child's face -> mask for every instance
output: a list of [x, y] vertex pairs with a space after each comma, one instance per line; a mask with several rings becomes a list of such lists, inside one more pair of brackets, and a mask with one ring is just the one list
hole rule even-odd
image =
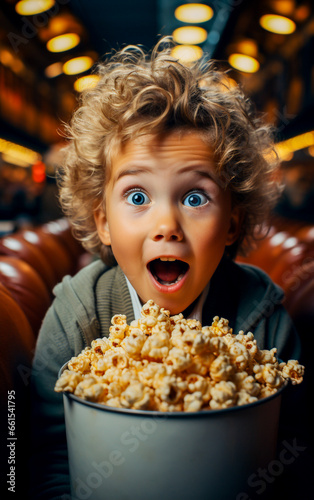
[[111, 177], [106, 188], [106, 215], [101, 210], [95, 213], [96, 224], [101, 241], [106, 245], [111, 245], [115, 258], [143, 302], [151, 299], [174, 314], [184, 311], [201, 293], [212, 276], [225, 250], [225, 246], [233, 243], [238, 235], [239, 217], [238, 211], [232, 209], [230, 192], [222, 188], [218, 181], [211, 150], [202, 140], [196, 131], [180, 133], [171, 131], [165, 138], [149, 135], [127, 143], [119, 153], [113, 157]]

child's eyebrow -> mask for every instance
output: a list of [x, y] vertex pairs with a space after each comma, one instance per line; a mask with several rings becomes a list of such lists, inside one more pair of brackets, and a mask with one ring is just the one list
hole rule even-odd
[[[213, 173], [204, 168], [197, 167], [193, 166], [184, 167], [179, 170], [178, 174], [182, 174], [192, 172], [200, 177], [205, 178], [214, 182], [214, 183], [218, 183], [219, 180], [217, 176]], [[114, 182], [116, 182], [123, 177], [130, 175], [135, 175], [143, 173], [151, 173], [152, 169], [143, 166], [141, 167], [137, 166], [137, 167], [128, 168], [119, 172], [114, 178]]]
[[212, 181], [216, 183], [218, 182], [218, 177], [214, 174], [211, 172], [206, 171], [202, 170], [192, 170], [201, 177], [203, 177]]
[[130, 168], [123, 170], [117, 174], [114, 180], [116, 182], [121, 178], [125, 176], [132, 175], [136, 175], [140, 173], [150, 172], [151, 171], [149, 168], [143, 167], [137, 167], [135, 168]]
[[210, 171], [204, 166], [196, 165], [198, 166], [190, 166], [184, 167], [178, 172], [180, 173], [191, 172], [202, 178], [208, 179], [216, 184], [219, 184], [219, 178], [214, 172]]

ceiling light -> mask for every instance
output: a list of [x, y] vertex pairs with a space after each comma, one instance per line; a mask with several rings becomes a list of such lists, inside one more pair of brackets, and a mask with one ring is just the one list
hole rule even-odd
[[2, 159], [20, 166], [28, 166], [41, 159], [41, 155], [35, 151], [18, 144], [8, 141], [4, 139], [0, 138], [0, 152], [2, 155]]
[[46, 11], [53, 7], [55, 4], [55, 0], [21, 0], [16, 4], [15, 9], [18, 14], [23, 15], [33, 15], [41, 13]]
[[308, 152], [312, 157], [314, 157], [314, 145], [310, 146], [309, 145]]
[[184, 64], [190, 63], [197, 60], [201, 58], [203, 53], [202, 49], [198, 46], [192, 45], [178, 45], [172, 49], [172, 56], [176, 58], [181, 62]]
[[77, 92], [81, 92], [88, 89], [94, 88], [97, 84], [99, 80], [99, 76], [97, 75], [86, 75], [76, 80], [74, 84], [74, 88]]
[[291, 15], [293, 12], [295, 8], [295, 1], [293, 0], [273, 0], [271, 5], [273, 10], [274, 10], [278, 13], [284, 15]]
[[175, 13], [175, 17], [180, 21], [190, 23], [198, 23], [205, 22], [211, 19], [214, 13], [212, 8], [206, 5], [197, 3], [191, 3], [185, 4], [180, 6], [176, 8]]
[[45, 72], [46, 77], [51, 78], [58, 76], [63, 73], [62, 67], [62, 63], [60, 62], [56, 62], [46, 67]]
[[310, 7], [307, 5], [301, 5], [295, 10], [294, 14], [294, 18], [299, 22], [302, 22], [309, 18], [310, 16]]
[[238, 52], [248, 55], [252, 57], [256, 57], [258, 54], [258, 47], [256, 41], [251, 39], [244, 39], [237, 43], [236, 48]]
[[278, 15], [268, 14], [262, 16], [259, 21], [261, 26], [266, 30], [274, 33], [283, 34], [290, 34], [294, 32], [296, 28], [296, 24], [290, 19], [286, 17]]
[[280, 159], [285, 159], [287, 156], [296, 151], [314, 146], [314, 131], [310, 131], [299, 135], [281, 142], [276, 145], [276, 150]]
[[47, 49], [51, 52], [61, 52], [69, 50], [74, 47], [78, 45], [80, 41], [80, 36], [75, 33], [65, 33], [67, 34], [60, 35], [53, 38], [48, 41], [46, 45]]
[[[237, 82], [232, 78], [226, 75], [225, 74], [221, 81], [221, 85], [220, 87], [222, 91], [229, 91], [229, 90], [238, 86]], [[199, 85], [200, 88], [207, 88], [212, 85], [212, 82], [205, 79], [205, 78], [200, 80]]]
[[15, 55], [14, 55], [8, 50], [4, 48], [2, 50], [0, 47], [0, 63], [1, 63], [5, 66], [9, 67], [12, 71], [18, 74], [22, 73], [25, 69], [25, 66], [23, 62]]
[[207, 31], [201, 27], [193, 26], [187, 26], [181, 27], [176, 29], [173, 34], [174, 41], [180, 44], [199, 44], [204, 42], [207, 38]]
[[248, 56], [244, 54], [231, 54], [228, 59], [230, 65], [234, 68], [240, 70], [238, 71], [243, 71], [246, 73], [257, 73], [255, 72], [259, 70], [259, 62], [254, 57]]
[[91, 57], [87, 56], [80, 56], [82, 57], [78, 57], [68, 60], [63, 66], [63, 72], [68, 75], [73, 75], [81, 73], [87, 71], [94, 63], [93, 59]]
[[13, 155], [6, 153], [2, 153], [2, 161], [6, 163], [7, 163], [21, 167], [25, 167], [26, 168], [30, 166], [29, 162], [25, 161], [22, 159]]
[[4, 48], [1, 48], [0, 51], [0, 62], [5, 66], [10, 67], [14, 65], [15, 58], [14, 57], [10, 51]]

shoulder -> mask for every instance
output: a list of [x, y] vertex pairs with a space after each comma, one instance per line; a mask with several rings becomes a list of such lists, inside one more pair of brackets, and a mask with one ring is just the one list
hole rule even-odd
[[264, 299], [267, 297], [274, 301], [281, 303], [284, 297], [283, 291], [279, 286], [275, 284], [266, 272], [255, 266], [249, 264], [239, 263], [233, 261], [229, 259], [223, 259], [218, 269], [217, 270], [219, 279], [224, 279], [228, 281], [231, 286], [237, 290], [237, 294], [241, 296], [255, 298], [255, 300]]
[[104, 283], [110, 283], [115, 280], [117, 273], [119, 276], [119, 267], [109, 267], [100, 260], [98, 260], [93, 262], [82, 269], [75, 276], [65, 276], [61, 282], [55, 286], [53, 292], [56, 298], [57, 299], [63, 301], [80, 301], [88, 307], [94, 305], [94, 298], [99, 282]]
[[50, 308], [47, 313], [42, 326], [41, 335], [46, 334], [52, 334], [55, 340], [60, 333], [64, 343], [66, 337], [70, 344], [76, 346], [75, 350], [82, 345], [77, 343], [80, 337], [86, 346], [89, 339], [97, 334], [99, 328], [96, 311], [95, 302], [95, 291], [99, 280], [104, 274], [111, 271], [100, 259], [85, 267], [72, 277], [68, 275], [55, 287], [53, 291], [55, 298]]
[[224, 258], [217, 272], [216, 281], [222, 280], [228, 290], [223, 295], [223, 301], [228, 302], [228, 312], [233, 321], [234, 331], [244, 330], [253, 332], [260, 348], [266, 348], [277, 347], [279, 356], [283, 359], [300, 356], [300, 343], [290, 317], [282, 304], [284, 297], [283, 290], [271, 280], [269, 276], [262, 270], [255, 266], [235, 262]]
[[231, 323], [236, 331], [240, 329], [247, 330], [254, 327], [258, 323], [271, 315], [277, 309], [282, 307], [282, 303], [284, 296], [283, 292], [270, 278], [265, 272], [254, 266], [243, 264], [239, 264], [227, 258], [223, 258], [218, 267], [211, 281], [210, 288], [211, 313], [216, 308], [215, 315], [226, 317]]
[[93, 287], [101, 275], [109, 269], [100, 259], [89, 264], [83, 268], [77, 273], [73, 276], [68, 275], [64, 277], [62, 281], [58, 284], [56, 286], [53, 291], [56, 296], [61, 292], [63, 288], [70, 284], [72, 288], [79, 291], [83, 284], [85, 289], [88, 287]]

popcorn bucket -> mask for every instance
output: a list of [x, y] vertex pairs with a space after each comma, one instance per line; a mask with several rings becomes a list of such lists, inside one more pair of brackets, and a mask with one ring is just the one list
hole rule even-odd
[[175, 500], [219, 500], [247, 498], [246, 493], [252, 491], [252, 484], [257, 480], [259, 468], [266, 468], [275, 457], [281, 397], [286, 384], [274, 394], [250, 404], [225, 409], [194, 412], [174, 412], [170, 413], [113, 408], [81, 399], [69, 393], [63, 394], [72, 492], [72, 500], [159, 500], [163, 498]]

